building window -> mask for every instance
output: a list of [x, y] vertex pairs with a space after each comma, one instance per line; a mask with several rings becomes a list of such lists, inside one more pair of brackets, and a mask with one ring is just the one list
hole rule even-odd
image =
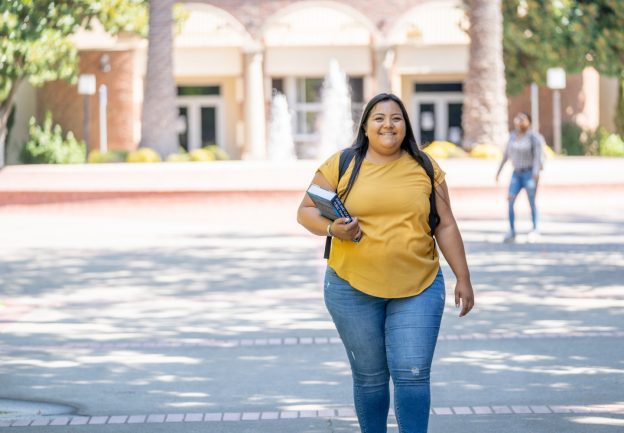
[[[318, 122], [321, 114], [322, 106], [322, 94], [323, 78], [296, 78], [296, 102], [295, 106], [296, 114], [296, 134], [312, 135], [318, 133]], [[354, 123], [358, 122], [362, 113], [364, 104], [363, 89], [363, 77], [348, 77], [352, 103], [352, 114]]]
[[463, 92], [463, 84], [460, 82], [454, 82], [450, 83], [415, 83], [414, 89], [415, 93], [438, 92]]
[[[293, 111], [293, 130], [298, 158], [316, 158], [318, 143], [320, 136], [319, 131], [322, 112], [322, 92], [324, 77], [286, 77], [284, 78], [271, 78], [271, 85], [273, 90], [282, 91], [287, 97], [290, 107]], [[364, 77], [348, 77], [352, 101], [352, 116], [355, 126], [360, 119], [364, 104]]]
[[220, 95], [220, 86], [177, 86], [177, 96], [203, 96]]
[[295, 105], [296, 117], [296, 134], [300, 135], [311, 136], [318, 132], [318, 121], [322, 108], [322, 100], [321, 102], [322, 92], [323, 78], [296, 78], [296, 101]]
[[349, 82], [351, 94], [352, 104], [352, 116], [356, 129], [361, 117], [364, 107], [364, 81], [363, 77], [350, 77]]
[[283, 94], [285, 93], [284, 88], [284, 79], [282, 78], [272, 78], [271, 83], [272, 93], [278, 92], [279, 93]]
[[353, 103], [364, 103], [364, 86], [363, 81], [364, 83], [363, 77], [350, 77], [349, 82], [352, 99]]

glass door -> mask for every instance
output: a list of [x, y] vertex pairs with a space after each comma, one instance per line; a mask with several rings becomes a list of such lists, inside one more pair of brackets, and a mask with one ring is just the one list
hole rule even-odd
[[177, 130], [179, 135], [180, 146], [189, 151], [210, 145], [217, 145], [223, 148], [222, 125], [222, 104], [219, 98], [200, 96], [185, 96], [177, 98], [178, 114]]
[[456, 92], [423, 92], [414, 94], [414, 105], [415, 121], [413, 126], [418, 144], [426, 145], [436, 140], [442, 141], [448, 141], [461, 146], [463, 136], [463, 132], [461, 124], [462, 120], [463, 94]]
[[419, 143], [424, 146], [434, 141], [435, 140], [436, 120], [436, 108], [434, 103], [419, 103], [418, 129], [419, 133]]
[[447, 129], [446, 140], [461, 146], [463, 138], [462, 119], [463, 102], [451, 102], [447, 104], [448, 120]]
[[176, 129], [178, 133], [179, 141], [179, 145], [187, 151], [189, 150], [189, 136], [188, 132], [189, 130], [188, 113], [189, 111], [188, 106], [178, 106], [178, 117], [176, 125]]
[[217, 144], [217, 106], [204, 106], [200, 106], [201, 114], [201, 122], [200, 126], [201, 130], [201, 147]]

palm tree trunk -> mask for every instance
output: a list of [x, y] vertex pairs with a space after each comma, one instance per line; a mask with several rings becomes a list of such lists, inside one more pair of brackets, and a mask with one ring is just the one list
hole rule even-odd
[[177, 114], [175, 102], [176, 98], [176, 86], [173, 71], [173, 8], [174, 0], [149, 0], [149, 24], [147, 64], [142, 116], [142, 136], [140, 146], [153, 148], [163, 157], [176, 152], [178, 147], [178, 137], [175, 127]]
[[505, 82], [502, 39], [503, 35], [503, 21], [501, 7], [501, 0], [466, 0], [470, 22], [469, 34], [470, 40], [469, 63], [465, 86], [464, 104], [462, 124], [464, 131], [464, 147], [471, 148], [477, 144], [489, 144], [505, 146], [508, 135], [508, 108], [505, 90]]

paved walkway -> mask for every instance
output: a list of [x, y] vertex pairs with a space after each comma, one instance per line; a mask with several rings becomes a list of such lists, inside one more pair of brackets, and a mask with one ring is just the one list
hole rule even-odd
[[[32, 432], [339, 432], [358, 433], [353, 413], [348, 362], [322, 301], [322, 239], [308, 235], [293, 222], [298, 193], [265, 196], [262, 200], [187, 194], [137, 199], [121, 198], [84, 202], [0, 206], [0, 286], [0, 430]], [[540, 244], [502, 244], [504, 202], [498, 191], [454, 197], [477, 292], [477, 307], [467, 318], [459, 319], [452, 303], [453, 278], [446, 265], [447, 305], [433, 371], [431, 432], [621, 432], [624, 427], [624, 399], [622, 395], [624, 347], [624, 219], [621, 212], [621, 190], [565, 190], [565, 200], [557, 192], [540, 194], [544, 236]], [[58, 404], [57, 409], [44, 408], [41, 414], [16, 411], [15, 406], [2, 402], [1, 398]], [[529, 230], [524, 213], [519, 228]], [[391, 432], [397, 432], [394, 418], [390, 417]]]

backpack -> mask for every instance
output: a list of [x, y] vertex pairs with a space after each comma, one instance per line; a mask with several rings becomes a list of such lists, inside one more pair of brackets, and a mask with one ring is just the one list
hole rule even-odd
[[539, 165], [540, 164], [539, 171], [543, 170], [545, 161], [546, 161], [547, 157], [544, 146], [545, 146], [544, 141], [545, 141], [542, 135], [535, 131], [531, 131], [530, 136], [532, 147], [533, 153], [537, 148], [540, 155]]
[[[422, 152], [424, 162], [423, 167], [431, 182], [431, 193], [429, 197], [430, 207], [430, 212], [428, 217], [428, 221], [430, 229], [430, 234], [435, 241], [434, 234], [440, 219], [436, 209], [435, 198], [434, 171], [431, 161], [426, 153]], [[353, 148], [346, 148], [341, 152], [339, 162], [339, 170], [337, 184], [338, 185], [341, 179], [355, 155], [355, 152]], [[327, 236], [325, 245], [324, 256], [325, 259], [329, 259], [331, 248], [332, 237]]]

